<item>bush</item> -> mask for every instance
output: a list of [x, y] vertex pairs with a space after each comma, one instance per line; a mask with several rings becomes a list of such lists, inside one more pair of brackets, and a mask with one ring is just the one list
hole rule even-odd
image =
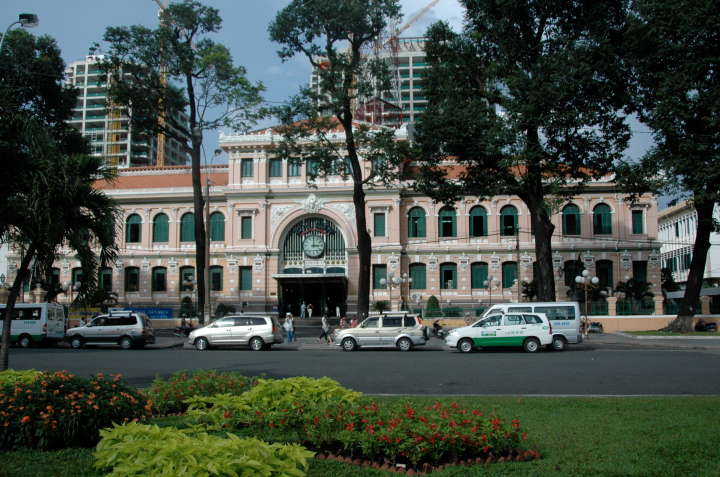
[[388, 301], [384, 300], [378, 300], [373, 303], [373, 310], [382, 313], [390, 309], [390, 305]]
[[347, 407], [341, 406], [327, 409], [307, 418], [306, 439], [313, 447], [334, 451], [343, 451], [351, 457], [396, 463], [405, 463], [417, 468], [424, 464], [434, 465], [466, 459], [475, 459], [479, 457], [519, 455], [520, 442], [526, 439], [526, 434], [521, 430], [519, 421], [513, 419], [509, 425], [496, 416], [485, 416], [481, 411], [464, 409], [455, 403], [445, 406], [438, 402], [433, 405], [418, 410], [407, 403], [404, 408], [391, 407], [381, 407], [375, 403]]
[[221, 317], [227, 314], [234, 313], [236, 312], [236, 309], [234, 305], [228, 305], [223, 303], [219, 303], [216, 308], [215, 312], [215, 316], [217, 317]]
[[19, 385], [24, 385], [29, 384], [36, 380], [40, 376], [42, 375], [42, 372], [33, 369], [20, 371], [17, 371], [10, 369], [0, 372], [0, 387], [8, 386], [13, 387]]
[[96, 467], [100, 469], [113, 469], [109, 476], [155, 476], [192, 477], [200, 475], [227, 476], [304, 476], [308, 468], [308, 460], [314, 454], [297, 445], [269, 444], [256, 439], [242, 439], [234, 435], [216, 436], [168, 427], [162, 428], [155, 426], [131, 423], [101, 431], [101, 439], [95, 452]]
[[0, 386], [0, 449], [9, 449], [17, 447], [31, 447], [40, 449], [93, 446], [98, 442], [99, 430], [116, 422], [144, 419], [151, 414], [151, 405], [142, 394], [124, 384], [119, 375], [108, 378], [101, 374], [89, 379], [80, 378], [63, 371], [52, 373], [42, 373], [32, 382]]
[[305, 377], [295, 377], [279, 380], [259, 379], [253, 388], [239, 396], [219, 395], [212, 397], [197, 397], [189, 399], [190, 408], [188, 413], [193, 423], [206, 426], [211, 429], [252, 427], [258, 435], [269, 437], [286, 435], [288, 431], [300, 432], [303, 428], [305, 415], [329, 406], [348, 405], [357, 400], [362, 394], [345, 388], [335, 381], [327, 377], [318, 379]]
[[442, 317], [442, 313], [440, 309], [440, 305], [438, 299], [432, 294], [428, 299], [426, 305], [426, 310], [424, 316], [427, 318]]
[[186, 411], [188, 406], [184, 401], [192, 396], [213, 396], [217, 394], [240, 394], [251, 388], [256, 382], [256, 378], [250, 378], [236, 372], [220, 372], [213, 370], [207, 370], [189, 371], [183, 370], [175, 373], [166, 380], [157, 377], [147, 391], [147, 395], [154, 402], [154, 411], [158, 414], [162, 415], [174, 413], [182, 413]]
[[442, 309], [442, 315], [445, 317], [462, 317], [464, 314], [464, 310], [460, 307], [446, 307]]

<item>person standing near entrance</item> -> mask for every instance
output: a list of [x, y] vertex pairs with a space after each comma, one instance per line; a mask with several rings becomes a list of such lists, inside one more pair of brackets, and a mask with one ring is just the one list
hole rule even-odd
[[330, 333], [330, 328], [328, 323], [327, 318], [324, 314], [322, 317], [321, 324], [321, 330], [322, 330], [320, 335], [319, 340], [325, 339], [328, 345], [332, 343], [332, 339]]
[[304, 300], [301, 302], [300, 309], [300, 317], [301, 319], [305, 319], [306, 317], [306, 306]]
[[283, 325], [284, 331], [285, 329], [288, 339], [288, 343], [294, 342], [295, 338], [294, 321], [291, 313], [287, 313]]
[[313, 307], [312, 303], [309, 303], [306, 309], [309, 320], [310, 319], [312, 318], [313, 308]]

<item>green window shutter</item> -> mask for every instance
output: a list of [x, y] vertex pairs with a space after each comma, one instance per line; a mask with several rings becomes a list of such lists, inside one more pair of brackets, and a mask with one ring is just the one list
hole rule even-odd
[[426, 216], [425, 211], [419, 207], [415, 207], [409, 211], [408, 216], [408, 236], [411, 238], [421, 238], [426, 236], [426, 225], [425, 227]]
[[225, 219], [223, 214], [219, 212], [216, 212], [210, 215], [210, 241], [224, 241], [225, 237], [224, 238]]
[[504, 262], [502, 265], [502, 284], [503, 288], [510, 288], [514, 285], [514, 281], [517, 277], [517, 264], [514, 262]]
[[484, 283], [488, 277], [488, 264], [483, 262], [476, 262], [471, 265], [471, 288], [487, 288]]
[[126, 243], [137, 243], [141, 242], [141, 225], [142, 221], [139, 215], [135, 214], [131, 214], [127, 219], [126, 224]]
[[242, 216], [241, 219], [241, 239], [252, 239], [252, 217], [248, 216]]
[[253, 159], [242, 159], [241, 162], [241, 177], [253, 177]]
[[153, 242], [157, 242], [162, 243], [169, 241], [169, 222], [167, 214], [160, 214], [156, 215], [153, 221]]
[[409, 268], [410, 273], [410, 277], [412, 280], [410, 287], [412, 289], [422, 290], [426, 289], [426, 268], [425, 264], [411, 264]]
[[518, 229], [518, 213], [516, 207], [509, 205], [502, 208], [500, 216], [501, 236], [513, 236], [517, 233]]
[[446, 208], [441, 209], [438, 215], [438, 232], [439, 237], [456, 237], [456, 218], [455, 209], [448, 207], [444, 207]]
[[440, 273], [441, 289], [457, 289], [457, 268], [456, 264], [452, 263], [446, 263], [440, 265]]
[[632, 210], [632, 234], [644, 234], [643, 214], [643, 210]]
[[222, 291], [223, 287], [223, 270], [221, 266], [211, 266], [209, 271], [210, 279], [210, 291]]
[[136, 267], [129, 267], [125, 269], [125, 292], [135, 292], [139, 291], [139, 269]]
[[252, 290], [252, 267], [239, 267], [240, 271], [240, 290]]
[[633, 277], [635, 281], [642, 282], [647, 282], [647, 261], [633, 261]]
[[301, 164], [299, 160], [289, 160], [288, 163], [288, 177], [297, 177], [301, 175], [300, 173], [301, 169]]
[[484, 207], [480, 206], [476, 206], [471, 210], [469, 219], [470, 237], [476, 237], [487, 236], [487, 213]]
[[282, 159], [269, 159], [269, 177], [282, 177]]
[[374, 237], [385, 237], [385, 213], [374, 213]]
[[612, 233], [612, 223], [611, 225], [612, 216], [611, 211], [609, 206], [605, 204], [600, 204], [595, 207], [593, 212], [594, 234], [600, 234], [604, 235]]
[[99, 275], [98, 284], [100, 289], [108, 292], [112, 291], [112, 269], [108, 268], [104, 268], [99, 271]]
[[373, 265], [373, 289], [382, 289], [387, 286], [382, 285], [381, 280], [387, 277], [387, 269], [386, 265]]
[[166, 291], [167, 287], [166, 276], [166, 267], [155, 267], [152, 271], [152, 291]]
[[602, 287], [614, 286], [613, 269], [613, 262], [608, 260], [599, 260], [596, 264], [596, 275], [599, 280], [599, 285]]
[[580, 215], [579, 208], [573, 204], [571, 204], [566, 206], [563, 210], [562, 215], [563, 235], [580, 235], [581, 233]]
[[182, 216], [181, 221], [180, 242], [191, 242], [195, 240], [195, 219], [193, 213], [187, 213]]

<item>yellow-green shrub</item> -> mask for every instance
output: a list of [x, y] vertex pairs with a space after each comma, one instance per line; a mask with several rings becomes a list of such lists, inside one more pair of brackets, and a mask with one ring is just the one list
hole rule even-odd
[[361, 393], [349, 390], [330, 378], [293, 377], [279, 380], [260, 379], [252, 389], [238, 396], [227, 395], [219, 395], [211, 397], [194, 397], [187, 401], [190, 405], [188, 414], [191, 421], [210, 429], [231, 428], [251, 426], [264, 435], [264, 431], [272, 431], [301, 430], [304, 424], [304, 416], [316, 410], [332, 406], [351, 404], [361, 397]]
[[11, 369], [9, 369], [4, 371], [0, 372], [0, 387], [7, 386], [15, 386], [21, 384], [28, 384], [36, 380], [43, 372], [32, 369], [28, 370], [18, 371]]
[[217, 436], [169, 427], [129, 423], [101, 431], [101, 439], [95, 451], [96, 467], [100, 469], [111, 469], [110, 477], [152, 476], [161, 477], [192, 477], [204, 475], [245, 477], [264, 476], [304, 476], [308, 467], [308, 459], [314, 455], [301, 446], [290, 444], [269, 444], [256, 439], [242, 439], [234, 435]]

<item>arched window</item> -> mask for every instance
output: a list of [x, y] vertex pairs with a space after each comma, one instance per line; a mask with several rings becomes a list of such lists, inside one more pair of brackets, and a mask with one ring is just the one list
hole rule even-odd
[[593, 232], [597, 235], [601, 235], [612, 234], [612, 215], [610, 207], [606, 204], [598, 204], [593, 211]]
[[153, 222], [152, 241], [155, 242], [164, 243], [169, 241], [169, 223], [168, 216], [163, 213], [159, 213], [154, 217]]
[[98, 288], [103, 291], [110, 292], [112, 291], [112, 268], [101, 268], [98, 273]]
[[426, 212], [420, 207], [413, 207], [408, 213], [408, 236], [411, 238], [417, 238], [426, 237]]
[[210, 290], [213, 291], [223, 291], [223, 266], [210, 266], [209, 270]]
[[517, 262], [502, 262], [502, 288], [511, 288], [515, 285], [515, 281], [518, 277], [517, 270]]
[[501, 209], [500, 216], [500, 232], [501, 236], [512, 236], [516, 235], [518, 228], [518, 212], [516, 207], [511, 205], [507, 205]]
[[410, 284], [410, 289], [416, 289], [423, 290], [427, 288], [426, 281], [426, 265], [422, 263], [415, 263], [409, 265], [409, 275], [412, 280]]
[[456, 237], [456, 213], [454, 208], [450, 207], [444, 207], [439, 211], [438, 218], [438, 227], [439, 237]]
[[585, 268], [581, 260], [571, 260], [564, 262], [564, 276], [565, 286], [572, 287], [575, 282], [575, 278], [580, 275]]
[[138, 267], [125, 267], [125, 278], [124, 282], [125, 286], [125, 292], [139, 292], [139, 275], [140, 275]]
[[563, 235], [581, 235], [581, 217], [579, 208], [573, 204], [567, 204], [562, 211], [562, 223]]
[[440, 265], [440, 273], [441, 289], [457, 289], [457, 265], [454, 263], [444, 263]]
[[167, 291], [167, 271], [166, 267], [154, 267], [152, 270], [152, 292], [162, 292]]
[[185, 214], [181, 218], [180, 229], [180, 242], [190, 242], [195, 241], [195, 218], [194, 214], [190, 212]]
[[471, 264], [471, 288], [487, 288], [485, 282], [488, 278], [488, 264], [484, 262], [476, 262]]
[[142, 220], [138, 214], [131, 214], [126, 220], [126, 238], [125, 236], [126, 243], [137, 243], [141, 242], [141, 228]]
[[488, 232], [487, 221], [487, 212], [485, 208], [481, 206], [476, 206], [471, 209], [469, 216], [469, 231], [471, 237], [476, 237], [487, 236]]
[[195, 275], [195, 270], [193, 266], [186, 266], [180, 268], [180, 291], [191, 291], [194, 289]]
[[596, 263], [596, 275], [599, 280], [599, 284], [601, 288], [613, 287], [614, 280], [613, 273], [613, 262], [610, 260], [598, 260]]
[[225, 237], [225, 219], [224, 215], [220, 212], [215, 212], [210, 215], [209, 219], [210, 225], [210, 241], [224, 241]]

